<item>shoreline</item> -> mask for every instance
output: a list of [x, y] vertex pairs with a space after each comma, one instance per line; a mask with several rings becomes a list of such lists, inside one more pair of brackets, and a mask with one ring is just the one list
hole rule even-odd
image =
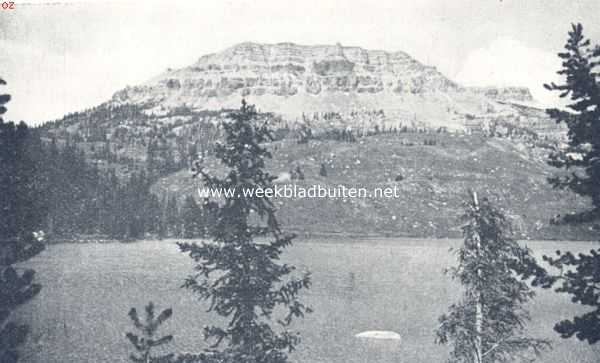
[[[372, 240], [373, 242], [392, 241], [450, 241], [452, 240], [459, 241], [463, 238], [459, 236], [453, 236], [443, 237], [433, 236], [429, 237], [401, 235], [396, 236], [371, 234], [352, 234], [332, 232], [333, 233], [325, 233], [297, 234], [292, 242], [301, 243], [346, 243], [367, 242]], [[182, 238], [172, 237], [161, 239], [151, 236], [146, 237], [148, 238], [132, 240], [123, 240], [103, 238], [95, 239], [91, 239], [83, 237], [80, 239], [75, 238], [61, 239], [51, 239], [45, 243], [47, 246], [63, 244], [134, 244], [147, 242], [149, 241], [171, 243], [191, 241], [202, 241], [202, 238]], [[587, 242], [591, 244], [600, 242], [600, 237], [597, 239], [562, 239], [558, 238], [552, 239], [526, 238], [514, 238], [520, 242], [571, 242], [578, 243]]]

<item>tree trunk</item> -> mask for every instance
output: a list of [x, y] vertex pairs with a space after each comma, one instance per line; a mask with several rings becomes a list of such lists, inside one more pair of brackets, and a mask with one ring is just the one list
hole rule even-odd
[[483, 308], [481, 300], [481, 296], [476, 292], [476, 305], [475, 330], [476, 334], [475, 343], [475, 356], [474, 363], [482, 363], [482, 334]]
[[[482, 334], [483, 312], [483, 304], [480, 291], [476, 287], [476, 291], [474, 291], [475, 299], [475, 306], [476, 310], [475, 315], [475, 344], [474, 359], [474, 363], [483, 363], [482, 350]], [[477, 252], [477, 256], [480, 256], [481, 246], [481, 242], [480, 238], [478, 234], [475, 235], [476, 240]], [[472, 193], [473, 202], [477, 212], [479, 208], [477, 195], [476, 191]], [[477, 269], [477, 274], [480, 279], [481, 277], [481, 273], [480, 269]]]

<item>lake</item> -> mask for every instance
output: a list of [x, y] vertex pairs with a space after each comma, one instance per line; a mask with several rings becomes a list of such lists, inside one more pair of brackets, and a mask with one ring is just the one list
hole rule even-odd
[[[443, 274], [443, 269], [455, 264], [455, 256], [447, 250], [461, 242], [456, 240], [398, 239], [336, 239], [320, 238], [309, 241], [299, 241], [286, 252], [285, 260], [312, 272], [313, 285], [302, 297], [315, 311], [292, 326], [302, 334], [302, 342], [291, 356], [293, 362], [322, 363], [412, 362], [444, 362], [447, 358], [448, 348], [434, 344], [434, 331], [438, 324], [438, 318], [460, 295], [460, 287]], [[219, 321], [213, 315], [205, 312], [206, 305], [196, 299], [192, 293], [180, 287], [185, 277], [192, 272], [192, 260], [180, 252], [173, 241], [146, 241], [137, 243], [81, 244], [48, 245], [48, 249], [27, 263], [37, 270], [37, 280], [43, 284], [42, 293], [18, 313], [33, 326], [23, 361], [39, 363], [102, 362], [127, 362], [131, 347], [123, 335], [133, 329], [127, 314], [131, 306], [141, 310], [150, 299], [159, 308], [173, 307], [173, 317], [163, 325], [159, 334], [174, 334], [175, 338], [170, 346], [174, 352], [197, 351], [207, 346], [202, 337], [202, 326]], [[540, 290], [530, 309], [533, 318], [528, 327], [533, 336], [553, 339], [554, 349], [541, 357], [540, 362], [557, 363], [571, 362], [584, 363], [599, 362], [600, 349], [573, 339], [561, 339], [552, 329], [555, 322], [583, 311], [580, 307], [570, 303], [568, 296]], [[585, 251], [599, 246], [595, 242], [526, 242], [540, 256], [557, 250]], [[354, 335], [367, 330], [391, 330], [403, 337], [400, 343], [373, 342], [355, 338]]]

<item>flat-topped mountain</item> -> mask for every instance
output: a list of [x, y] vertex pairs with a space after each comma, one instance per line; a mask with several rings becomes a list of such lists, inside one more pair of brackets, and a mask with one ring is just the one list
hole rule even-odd
[[[116, 175], [124, 181], [136, 172], [145, 171], [152, 181], [152, 190], [161, 202], [174, 195], [181, 199], [196, 193], [197, 183], [188, 172], [190, 161], [202, 154], [211, 170], [219, 170], [220, 166], [213, 156], [214, 146], [223, 136], [219, 124], [245, 98], [261, 110], [274, 112], [275, 140], [269, 146], [275, 156], [268, 168], [275, 175], [292, 175], [299, 167], [305, 178], [300, 184], [379, 186], [399, 186], [403, 192], [402, 198], [357, 200], [279, 200], [281, 221], [292, 229], [304, 233], [335, 233], [345, 231], [358, 234], [449, 237], [459, 235], [457, 216], [469, 188], [487, 195], [496, 195], [507, 206], [522, 235], [532, 238], [587, 238], [588, 228], [564, 230], [548, 223], [554, 215], [574, 206], [584, 206], [584, 201], [557, 194], [545, 180], [556, 171], [545, 164], [545, 158], [558, 144], [554, 136], [565, 134], [542, 110], [531, 106], [533, 100], [527, 88], [465, 87], [447, 78], [433, 67], [423, 65], [403, 52], [390, 53], [353, 47], [242, 43], [215, 54], [205, 55], [188, 67], [167, 71], [144, 84], [118, 91], [111, 100], [91, 109], [67, 115], [42, 127], [42, 136], [49, 142], [55, 139], [60, 146], [75, 141], [88, 160], [103, 170], [116, 170]], [[325, 164], [326, 177], [320, 172]]]
[[362, 110], [384, 110], [386, 114], [395, 119], [451, 128], [463, 128], [466, 121], [479, 117], [493, 118], [501, 116], [505, 119], [518, 117], [521, 113], [509, 102], [528, 103], [534, 101], [528, 89], [515, 87], [501, 88], [474, 88], [464, 87], [449, 79], [433, 67], [424, 65], [403, 52], [390, 52], [337, 45], [304, 46], [291, 43], [263, 44], [246, 42], [236, 45], [221, 52], [202, 56], [192, 65], [179, 69], [171, 69], [141, 85], [126, 88], [114, 94], [112, 102], [116, 104], [134, 104], [142, 106], [149, 114], [160, 115], [178, 107], [184, 106], [194, 110], [211, 110], [237, 107], [243, 96], [264, 111], [270, 111], [281, 114], [292, 120], [299, 118], [303, 113], [326, 112], [349, 113]]

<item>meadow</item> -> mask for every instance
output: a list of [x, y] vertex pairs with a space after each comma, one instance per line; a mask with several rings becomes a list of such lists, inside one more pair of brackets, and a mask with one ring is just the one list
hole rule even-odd
[[[299, 272], [311, 270], [314, 285], [302, 296], [315, 312], [292, 325], [301, 333], [302, 343], [291, 356], [293, 362], [316, 363], [445, 362], [448, 348], [434, 344], [434, 331], [438, 324], [437, 319], [460, 294], [460, 287], [443, 274], [443, 270], [456, 262], [449, 249], [461, 241], [444, 239], [360, 239], [314, 238], [310, 240], [300, 240], [284, 254], [286, 261], [297, 265]], [[198, 351], [207, 346], [202, 337], [202, 326], [219, 321], [214, 315], [205, 312], [206, 304], [197, 300], [191, 292], [180, 287], [185, 277], [193, 272], [191, 259], [181, 253], [173, 241], [145, 241], [133, 243], [90, 243], [49, 245], [46, 251], [26, 263], [37, 270], [37, 279], [44, 285], [41, 294], [17, 313], [33, 327], [23, 362], [36, 363], [127, 362], [131, 348], [123, 335], [132, 328], [127, 313], [132, 306], [141, 309], [150, 299], [160, 308], [173, 307], [173, 316], [162, 328], [162, 333], [176, 336], [169, 348], [176, 352]], [[553, 339], [553, 350], [544, 354], [538, 361], [549, 363], [591, 363], [600, 360], [600, 348], [573, 339], [561, 339], [551, 328], [557, 320], [570, 317], [583, 310], [570, 302], [568, 297], [540, 289], [535, 300], [529, 307], [533, 318], [528, 326], [531, 335]], [[586, 251], [599, 245], [595, 243], [585, 242], [527, 241], [538, 257], [556, 250]], [[358, 339], [354, 335], [367, 330], [390, 330], [402, 335], [401, 343]]]

